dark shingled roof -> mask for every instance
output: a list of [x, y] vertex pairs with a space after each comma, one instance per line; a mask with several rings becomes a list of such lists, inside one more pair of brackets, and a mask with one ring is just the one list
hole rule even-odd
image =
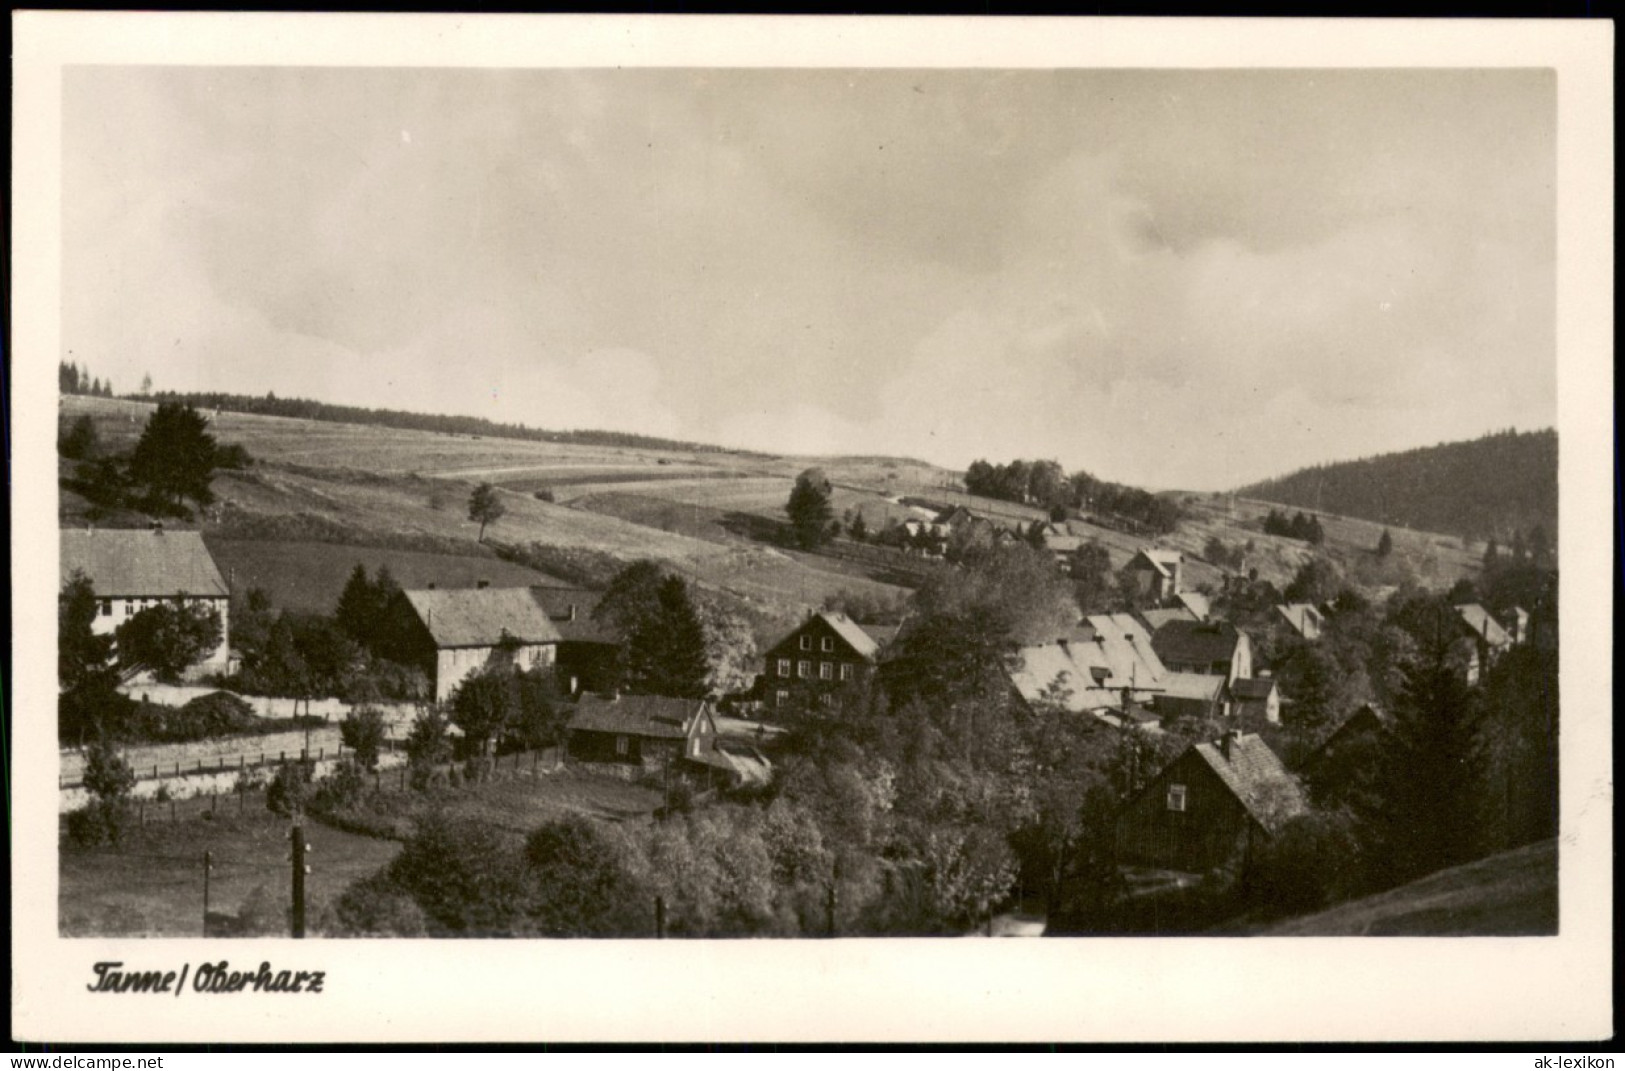
[[1278, 758], [1257, 734], [1241, 734], [1232, 740], [1227, 758], [1221, 743], [1199, 743], [1193, 747], [1248, 812], [1267, 831], [1274, 834], [1287, 820], [1307, 812], [1307, 803], [1298, 782], [1289, 774]]
[[168, 531], [158, 530], [61, 530], [60, 580], [65, 583], [75, 571], [85, 573], [98, 597], [171, 597], [182, 594], [195, 597], [228, 597], [229, 590], [198, 531]]
[[525, 644], [558, 642], [562, 636], [527, 588], [488, 588], [484, 589], [416, 590], [403, 593], [439, 648], [470, 647], [494, 647], [503, 641], [504, 635]]
[[567, 729], [673, 739], [683, 739], [688, 735], [693, 719], [701, 713], [706, 704], [704, 700], [638, 695], [605, 696], [587, 693], [578, 700], [576, 712], [568, 724]]
[[1151, 643], [1158, 656], [1165, 665], [1180, 664], [1208, 664], [1231, 661], [1241, 638], [1235, 625], [1226, 622], [1202, 622], [1186, 620], [1174, 620], [1166, 623], [1153, 634]]
[[615, 629], [606, 622], [595, 621], [592, 616], [601, 597], [600, 593], [587, 588], [556, 586], [533, 586], [529, 589], [564, 641], [617, 644], [621, 641]]
[[1275, 679], [1271, 677], [1261, 678], [1236, 678], [1231, 687], [1232, 694], [1239, 700], [1266, 700], [1275, 688], [1277, 683]]

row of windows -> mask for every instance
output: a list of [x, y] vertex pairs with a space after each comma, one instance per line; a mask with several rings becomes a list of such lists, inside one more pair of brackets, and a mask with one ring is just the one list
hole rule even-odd
[[[122, 609], [128, 614], [132, 615], [141, 611], [166, 603], [172, 603], [177, 600], [172, 597], [149, 597], [117, 601], [123, 604]], [[99, 611], [101, 616], [112, 616], [115, 600], [108, 598], [101, 598]], [[195, 600], [182, 600], [184, 604], [190, 605]]]
[[[834, 639], [827, 636], [821, 639], [820, 649], [825, 652], [831, 652], [835, 650]], [[803, 634], [800, 638], [800, 650], [809, 651], [813, 649], [812, 642], [812, 636]]]
[[[853, 665], [849, 663], [819, 662], [817, 673], [818, 679], [828, 681], [836, 679], [837, 665], [839, 680], [850, 681], [853, 677]], [[813, 674], [813, 662], [806, 660], [798, 660], [795, 665], [795, 677], [809, 680]], [[777, 659], [777, 677], [786, 678], [792, 677], [791, 659]]]

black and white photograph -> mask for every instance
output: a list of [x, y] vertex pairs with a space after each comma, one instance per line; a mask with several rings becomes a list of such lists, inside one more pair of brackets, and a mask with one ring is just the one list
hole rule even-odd
[[[1458, 25], [1437, 57], [1394, 62], [1374, 24], [1349, 29], [1349, 51], [1259, 53], [1256, 27], [1195, 63], [1130, 21], [1062, 63], [1049, 39], [1083, 27], [1028, 19], [943, 28], [940, 53], [908, 42], [909, 19], [841, 22], [885, 60], [806, 20], [444, 21], [451, 46], [416, 60], [351, 29], [391, 27], [421, 46], [424, 22], [280, 18], [221, 33], [239, 52], [57, 59], [40, 233], [52, 239], [12, 363], [29, 401], [13, 563], [20, 724], [14, 787], [38, 849], [17, 908], [93, 1028], [228, 1004], [248, 1037], [270, 1029], [253, 1002], [314, 1006], [317, 1034], [344, 1038], [334, 1007], [421, 985], [479, 1026], [485, 975], [567, 963], [542, 984], [596, 1010], [537, 1030], [582, 1041], [650, 1027], [615, 1020], [618, 987], [687, 987], [745, 1002], [663, 1029], [758, 1036], [761, 971], [794, 988], [931, 974], [925, 990], [1009, 988], [1012, 1020], [953, 1021], [946, 1005], [861, 1028], [826, 1006], [770, 1037], [881, 1037], [890, 1027], [993, 1039], [1053, 1020], [1058, 1037], [1315, 1037], [1291, 1009], [1339, 983], [1388, 1000], [1447, 971], [1513, 979], [1511, 950], [1565, 965], [1612, 911], [1607, 473], [1572, 478], [1574, 457], [1607, 447], [1611, 374], [1612, 160], [1571, 99], [1587, 81], [1560, 74], [1556, 29], [1520, 60], [1502, 28]], [[1481, 1021], [1481, 1030], [1584, 1035], [1608, 1009], [1606, 958], [1559, 1015]], [[1304, 985], [1304, 996], [1177, 1019], [1184, 1006]], [[1419, 1041], [1464, 1020], [1415, 1007], [1386, 1024]], [[355, 1030], [468, 1032], [392, 1014]], [[586, 42], [576, 63], [548, 30], [570, 27]], [[1295, 978], [1323, 950], [1336, 978]], [[1472, 62], [1472, 27], [1498, 45]]]

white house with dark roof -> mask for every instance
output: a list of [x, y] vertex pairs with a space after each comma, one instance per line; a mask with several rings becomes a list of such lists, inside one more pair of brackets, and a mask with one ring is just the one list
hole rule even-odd
[[1318, 608], [1308, 603], [1277, 604], [1274, 608], [1277, 621], [1283, 622], [1293, 635], [1308, 641], [1314, 641], [1319, 639], [1324, 626], [1324, 616]]
[[433, 699], [442, 702], [470, 675], [496, 664], [507, 664], [523, 670], [553, 665], [563, 636], [546, 609], [527, 588], [484, 588], [448, 590], [431, 589], [402, 592], [416, 626], [413, 645], [417, 661], [431, 677]]
[[1476, 603], [1454, 607], [1464, 632], [1472, 642], [1473, 651], [1467, 669], [1467, 683], [1473, 684], [1508, 650], [1513, 646], [1513, 638], [1487, 609]]
[[170, 531], [161, 528], [138, 530], [62, 530], [60, 534], [60, 576], [63, 586], [77, 573], [88, 577], [98, 600], [98, 612], [91, 628], [98, 634], [109, 634], [144, 609], [179, 600], [185, 606], [205, 606], [218, 614], [221, 625], [221, 644], [189, 672], [196, 674], [226, 671], [229, 663], [229, 589], [198, 531]]
[[1153, 547], [1146, 547], [1139, 550], [1125, 566], [1125, 570], [1132, 576], [1142, 591], [1159, 602], [1171, 599], [1182, 590], [1183, 556], [1177, 551]]

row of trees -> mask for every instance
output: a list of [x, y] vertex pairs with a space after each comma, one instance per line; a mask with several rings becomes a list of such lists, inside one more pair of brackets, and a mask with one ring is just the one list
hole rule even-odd
[[1284, 511], [1272, 509], [1263, 521], [1262, 528], [1266, 534], [1285, 537], [1303, 541], [1318, 546], [1325, 542], [1325, 533], [1317, 517], [1299, 512], [1288, 518]]
[[88, 369], [80, 369], [76, 362], [59, 362], [59, 393], [65, 395], [84, 395], [109, 398], [113, 397], [111, 383], [90, 375]]
[[1177, 501], [1130, 486], [1103, 481], [1082, 470], [1066, 476], [1058, 462], [1017, 460], [1001, 465], [978, 459], [965, 472], [965, 486], [968, 493], [1015, 502], [1036, 505], [1051, 512], [1052, 519], [1062, 520], [1072, 511], [1086, 511], [1152, 534], [1166, 534], [1175, 531], [1183, 515]]

